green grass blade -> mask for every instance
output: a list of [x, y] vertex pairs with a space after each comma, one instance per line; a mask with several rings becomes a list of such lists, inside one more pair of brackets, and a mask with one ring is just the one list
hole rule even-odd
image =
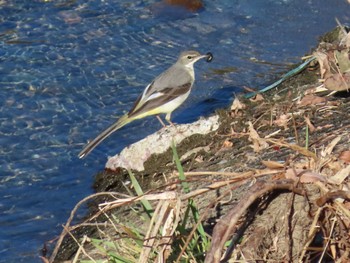
[[189, 193], [190, 191], [188, 183], [185, 181], [186, 179], [183, 168], [180, 161], [176, 148], [175, 143], [176, 142], [172, 141], [172, 145], [173, 157], [179, 174], [179, 178], [181, 182], [181, 184], [183, 188], [185, 193]]
[[[133, 173], [129, 170], [128, 169], [129, 176], [132, 184], [138, 196], [140, 196], [144, 195], [143, 191], [136, 178]], [[150, 219], [151, 218], [154, 210], [153, 210], [152, 206], [149, 201], [143, 198], [140, 201], [146, 212]]]
[[[179, 177], [180, 181], [185, 193], [189, 193], [190, 191], [189, 184], [185, 181], [186, 177], [178, 155], [174, 141], [173, 140], [172, 145], [173, 156], [179, 175]], [[197, 223], [198, 222], [200, 217], [199, 212], [195, 204], [193, 199], [189, 199], [183, 222], [180, 227], [179, 231], [184, 231], [189, 217], [189, 211], [191, 211], [195, 222]], [[201, 222], [198, 225], [197, 229], [198, 233], [200, 236], [204, 247], [207, 247], [208, 243], [209, 243], [203, 226]], [[192, 245], [194, 246], [196, 245], [198, 240], [194, 238], [193, 242], [194, 241]]]

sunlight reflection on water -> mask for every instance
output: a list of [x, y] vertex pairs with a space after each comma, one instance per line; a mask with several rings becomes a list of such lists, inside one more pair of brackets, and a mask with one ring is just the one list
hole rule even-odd
[[175, 61], [180, 51], [187, 49], [196, 49], [203, 53], [211, 51], [215, 58], [211, 64], [201, 63], [196, 64], [197, 79], [194, 90], [185, 105], [173, 113], [174, 121], [180, 123], [193, 121], [203, 114], [210, 114], [215, 108], [227, 105], [236, 89], [243, 86], [260, 87], [268, 84], [291, 63], [295, 63], [316, 44], [317, 36], [335, 27], [334, 16], [338, 17], [342, 22], [348, 22], [347, 10], [348, 4], [344, 1], [338, 0], [329, 5], [328, 1], [276, 1], [204, 1], [205, 9], [201, 12], [180, 17], [159, 14], [155, 17], [151, 8], [155, 1], [27, 1], [0, 1], [0, 80], [1, 88], [0, 159], [1, 173], [0, 181], [1, 207], [0, 224], [4, 226], [0, 231], [0, 262], [37, 262], [40, 246], [59, 232], [75, 203], [90, 193], [93, 174], [103, 168], [107, 156], [114, 154], [130, 143], [142, 138], [160, 128], [154, 117], [132, 123], [107, 140], [86, 159], [78, 160], [76, 156], [87, 140], [92, 138], [128, 110], [140, 92], [154, 77]]

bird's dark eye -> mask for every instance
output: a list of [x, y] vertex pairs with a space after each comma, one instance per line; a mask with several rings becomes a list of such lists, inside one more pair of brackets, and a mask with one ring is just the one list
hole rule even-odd
[[192, 59], [192, 56], [188, 55], [190, 56], [187, 56], [188, 59]]

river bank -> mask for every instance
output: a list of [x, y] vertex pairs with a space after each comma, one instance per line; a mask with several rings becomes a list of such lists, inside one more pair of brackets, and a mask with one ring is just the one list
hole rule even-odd
[[[350, 221], [348, 188], [350, 137], [350, 96], [346, 90], [329, 96], [330, 91], [319, 92], [322, 67], [315, 63], [296, 76], [284, 82], [277, 88], [248, 100], [243, 95], [235, 99], [230, 109], [223, 109], [216, 112], [218, 127], [205, 134], [197, 134], [186, 138], [162, 154], [153, 155], [145, 161], [143, 171], [133, 172], [152, 210], [147, 210], [147, 204], [140, 203], [135, 190], [137, 186], [127, 170], [116, 167], [104, 171], [97, 175], [94, 185], [97, 194], [82, 201], [89, 203], [90, 214], [83, 223], [73, 226], [69, 219], [50, 260], [56, 262], [62, 262], [66, 260], [91, 262], [101, 260], [112, 262], [145, 262], [193, 260], [197, 262], [217, 262], [225, 251], [227, 260], [257, 259], [295, 262], [299, 261], [308, 262], [315, 258], [334, 260], [347, 259], [350, 245], [346, 238]], [[332, 44], [339, 40], [338, 33], [327, 34], [322, 40]], [[233, 244], [224, 248], [224, 243], [231, 239]]]

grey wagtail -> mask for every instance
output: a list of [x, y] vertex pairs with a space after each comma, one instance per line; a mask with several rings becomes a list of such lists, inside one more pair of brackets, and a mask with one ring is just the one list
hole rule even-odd
[[93, 140], [86, 145], [83, 150], [79, 153], [78, 157], [83, 158], [87, 155], [100, 143], [111, 134], [125, 125], [137, 119], [140, 119], [151, 115], [166, 114], [165, 118], [171, 125], [171, 113], [185, 101], [189, 95], [195, 79], [194, 68], [194, 63], [205, 57], [208, 63], [214, 58], [210, 52], [205, 55], [201, 55], [198, 51], [185, 51], [180, 54], [176, 63], [167, 70], [154, 79], [144, 90], [142, 94], [139, 96], [131, 110], [117, 121], [101, 133]]

